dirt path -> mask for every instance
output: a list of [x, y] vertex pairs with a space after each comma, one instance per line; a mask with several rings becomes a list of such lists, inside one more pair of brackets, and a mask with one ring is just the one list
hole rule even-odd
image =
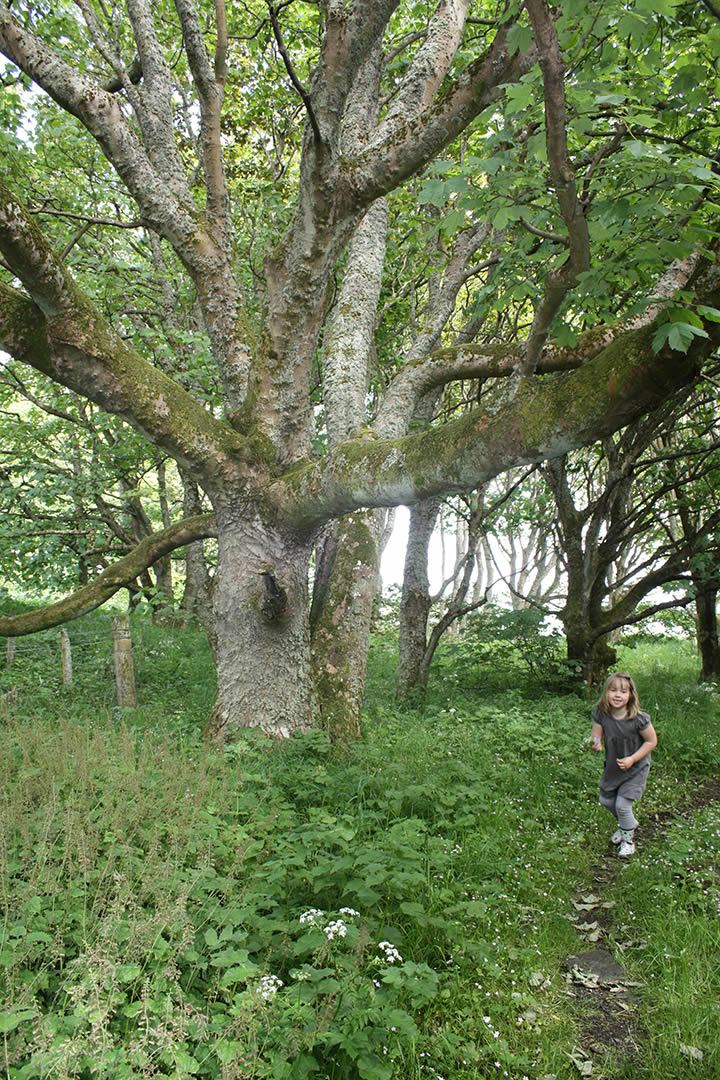
[[[566, 959], [568, 991], [577, 1001], [580, 1024], [579, 1043], [573, 1059], [580, 1076], [593, 1074], [593, 1063], [612, 1058], [629, 1065], [640, 1050], [647, 1035], [633, 993], [635, 986], [623, 970], [622, 959], [610, 952], [614, 935], [614, 903], [611, 898], [624, 863], [608, 842], [608, 849], [591, 868], [589, 886], [573, 902], [576, 910], [575, 925], [588, 944], [588, 949]], [[643, 844], [659, 839], [666, 831], [671, 822], [720, 801], [720, 779], [702, 781], [689, 795], [687, 810], [682, 815], [675, 811], [655, 813], [644, 819], [639, 834]]]

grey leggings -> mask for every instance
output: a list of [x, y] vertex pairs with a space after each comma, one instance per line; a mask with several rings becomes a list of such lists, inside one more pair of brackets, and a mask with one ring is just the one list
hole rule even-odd
[[601, 790], [599, 794], [599, 802], [617, 818], [619, 827], [624, 830], [631, 831], [635, 829], [638, 823], [633, 812], [633, 800], [627, 798], [615, 791], [614, 792], [606, 793]]

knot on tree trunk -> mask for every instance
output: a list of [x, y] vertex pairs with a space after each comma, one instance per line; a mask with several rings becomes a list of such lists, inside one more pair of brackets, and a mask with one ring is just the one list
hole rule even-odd
[[279, 584], [271, 571], [263, 570], [259, 574], [263, 578], [264, 592], [261, 607], [263, 615], [269, 620], [273, 620], [282, 616], [287, 608], [287, 594], [285, 589]]

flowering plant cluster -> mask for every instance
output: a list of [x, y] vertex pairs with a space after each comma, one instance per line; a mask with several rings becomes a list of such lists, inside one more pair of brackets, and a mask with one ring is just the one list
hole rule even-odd
[[[305, 1057], [305, 1067], [313, 1070], [312, 1062], [330, 1060], [366, 1080], [388, 1080], [394, 1073], [394, 1059], [419, 1035], [411, 1011], [431, 1000], [437, 991], [437, 975], [426, 965], [405, 961], [396, 945], [385, 939], [374, 944], [358, 910], [346, 906], [334, 912], [308, 907], [289, 925], [287, 949], [276, 955], [275, 970], [255, 977], [240, 999], [247, 1001], [246, 1025], [253, 1016], [259, 1043], [278, 1045], [282, 1042], [294, 1047], [295, 1056]], [[252, 1009], [250, 993], [263, 1003], [260, 1013]], [[357, 1016], [363, 1016], [363, 1023], [358, 1027]]]

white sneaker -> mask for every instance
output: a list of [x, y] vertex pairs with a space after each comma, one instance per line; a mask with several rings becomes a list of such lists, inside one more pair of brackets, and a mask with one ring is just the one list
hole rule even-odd
[[617, 829], [611, 837], [610, 841], [613, 845], [617, 845], [621, 844], [623, 839], [623, 834], [621, 829]]
[[620, 845], [618, 853], [618, 857], [627, 857], [635, 853], [635, 845], [633, 840], [629, 840], [623, 839]]

